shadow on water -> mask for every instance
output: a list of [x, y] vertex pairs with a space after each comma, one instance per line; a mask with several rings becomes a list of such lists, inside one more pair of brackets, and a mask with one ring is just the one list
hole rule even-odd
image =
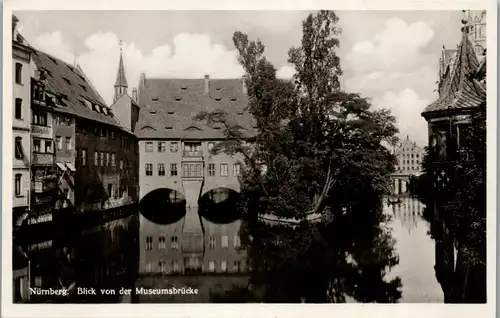
[[178, 221], [186, 215], [186, 201], [184, 196], [180, 193], [171, 189], [164, 188], [162, 189], [158, 189], [149, 193], [140, 201], [139, 210], [142, 215], [151, 222], [158, 224], [170, 224]]
[[394, 249], [394, 241], [389, 230], [384, 225], [387, 221], [380, 202], [374, 203], [361, 202], [352, 205], [347, 209], [339, 209], [335, 214], [334, 221], [327, 225], [317, 226], [300, 225], [295, 228], [265, 225], [255, 220], [245, 220], [240, 231], [243, 246], [247, 251], [248, 261], [251, 268], [249, 284], [246, 288], [239, 287], [212, 295], [211, 299], [215, 302], [260, 302], [283, 303], [306, 302], [320, 303], [329, 302], [373, 302], [386, 303], [397, 302], [401, 296], [401, 281], [399, 277], [389, 279], [386, 275], [390, 269], [399, 263], [399, 258]]

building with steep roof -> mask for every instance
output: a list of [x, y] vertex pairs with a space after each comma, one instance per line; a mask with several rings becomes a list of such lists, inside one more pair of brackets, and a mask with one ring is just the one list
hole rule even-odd
[[[50, 221], [54, 211], [68, 209], [81, 212], [128, 204], [137, 200], [138, 190], [138, 162], [137, 143], [131, 124], [133, 115], [129, 115], [129, 124], [126, 123], [125, 111], [133, 112], [132, 108], [108, 107], [79, 66], [69, 64], [40, 50], [31, 47], [26, 43], [31, 51], [31, 58], [35, 70], [31, 76], [26, 70], [26, 86], [29, 92], [26, 103], [31, 109], [31, 125], [27, 127], [31, 135], [30, 165], [31, 170], [30, 203], [31, 210], [26, 221], [27, 225]], [[125, 94], [123, 86], [127, 80], [120, 79], [117, 83], [119, 92]]]
[[486, 107], [486, 52], [482, 50], [483, 56], [479, 61], [478, 54], [485, 45], [471, 40], [471, 35], [485, 36], [484, 29], [485, 13], [483, 12], [480, 19], [472, 19], [466, 14], [462, 22], [462, 38], [452, 62], [444, 65], [439, 78], [439, 97], [425, 108], [422, 115], [428, 123], [429, 139], [430, 170], [428, 173], [432, 180], [433, 200], [431, 207], [434, 219], [433, 224], [437, 232], [433, 234], [436, 244], [436, 276], [442, 287], [446, 303], [467, 302], [484, 302], [486, 298], [486, 281], [485, 270], [468, 264], [468, 257], [469, 251], [464, 251], [461, 243], [456, 240], [451, 226], [455, 221], [454, 216], [445, 209], [449, 203], [456, 195], [455, 187], [457, 178], [454, 163], [459, 158], [464, 146], [462, 136], [471, 126], [471, 116], [481, 108]]
[[[199, 215], [199, 202], [208, 197], [217, 201], [228, 199], [230, 193], [239, 192], [239, 177], [241, 173], [243, 159], [240, 155], [212, 154], [211, 150], [216, 143], [227, 138], [222, 124], [211, 124], [193, 119], [197, 114], [203, 111], [221, 110], [226, 112], [229, 123], [238, 126], [243, 136], [251, 137], [255, 132], [255, 125], [252, 115], [247, 111], [248, 99], [244, 79], [211, 79], [208, 75], [200, 79], [184, 79], [148, 78], [142, 73], [138, 89], [138, 102], [140, 109], [138, 120], [134, 131], [139, 141], [140, 163], [140, 192], [141, 204], [150, 200], [159, 190], [168, 189], [186, 203], [186, 216], [172, 224], [158, 225], [141, 215], [141, 242], [154, 242], [159, 235], [171, 235], [165, 239], [169, 242], [179, 242], [184, 247], [181, 267], [181, 271], [187, 270], [190, 264], [203, 264], [205, 247], [209, 245], [209, 237], [204, 235], [205, 218]], [[149, 263], [155, 264], [159, 261], [152, 251], [141, 249], [141, 258], [140, 271], [145, 272]], [[170, 226], [180, 230], [166, 231]], [[221, 233], [212, 233], [215, 237]]]

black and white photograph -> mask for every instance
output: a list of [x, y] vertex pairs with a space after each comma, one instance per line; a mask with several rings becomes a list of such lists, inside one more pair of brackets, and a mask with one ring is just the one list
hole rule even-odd
[[[312, 10], [281, 7], [277, 10], [186, 10], [149, 9], [121, 10], [119, 5], [105, 9], [7, 9], [4, 13], [4, 81], [4, 184], [3, 228], [11, 242], [3, 242], [3, 301], [17, 311], [34, 305], [87, 304], [137, 304], [121, 313], [141, 315], [141, 304], [297, 304], [289, 310], [310, 304], [384, 304], [490, 304], [495, 301], [495, 191], [496, 131], [496, 98], [487, 86], [496, 71], [496, 32], [496, 11], [476, 7], [433, 10], [337, 10], [334, 5]], [[68, 316], [82, 315], [86, 307], [69, 307]]]

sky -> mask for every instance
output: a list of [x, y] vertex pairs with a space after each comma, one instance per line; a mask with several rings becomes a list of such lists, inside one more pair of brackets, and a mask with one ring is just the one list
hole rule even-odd
[[[201, 78], [207, 73], [212, 78], [233, 78], [243, 76], [232, 41], [234, 31], [242, 31], [252, 39], [260, 38], [266, 47], [266, 56], [278, 70], [278, 76], [285, 78], [293, 76], [293, 69], [287, 62], [289, 48], [300, 45], [302, 34], [302, 21], [312, 12], [300, 11], [17, 11], [13, 13], [20, 19], [20, 32], [32, 46], [72, 64], [77, 62], [107, 103], [111, 105], [119, 58], [121, 40], [129, 93], [138, 83], [140, 73], [144, 72], [146, 77]], [[460, 41], [462, 11], [336, 11], [342, 31], [338, 53], [344, 73], [341, 80], [344, 89], [370, 98], [374, 108], [388, 108], [396, 118], [401, 138], [408, 137], [422, 146], [427, 145], [427, 124], [420, 114], [427, 104], [436, 99], [438, 63], [443, 45], [453, 49]]]

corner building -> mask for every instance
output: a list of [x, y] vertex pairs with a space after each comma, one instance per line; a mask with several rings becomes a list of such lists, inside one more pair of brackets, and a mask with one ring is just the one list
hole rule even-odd
[[[235, 239], [239, 226], [239, 221], [221, 226], [210, 224], [199, 213], [199, 200], [207, 195], [216, 196], [222, 190], [240, 192], [238, 177], [241, 173], [243, 158], [239, 155], [232, 156], [222, 153], [215, 155], [210, 154], [210, 150], [218, 142], [226, 139], [223, 125], [210, 125], [192, 118], [202, 111], [213, 111], [219, 109], [227, 112], [229, 120], [240, 127], [244, 135], [251, 136], [254, 132], [254, 119], [246, 110], [248, 99], [243, 79], [211, 79], [208, 75], [200, 79], [148, 79], [142, 73], [139, 84], [138, 97], [140, 108], [139, 118], [135, 130], [139, 146], [139, 170], [140, 198], [141, 202], [158, 191], [165, 189], [170, 190], [170, 201], [185, 201], [185, 217], [170, 224], [158, 224], [144, 217], [145, 211], [141, 211], [141, 232], [140, 236], [141, 254], [140, 272], [162, 272], [162, 264], [173, 261], [173, 270], [183, 272], [195, 267], [216, 271], [213, 265], [217, 260], [206, 259], [205, 248], [213, 251], [215, 241], [220, 240], [225, 247], [225, 254], [229, 246], [239, 245], [239, 237]], [[240, 255], [220, 256], [226, 258], [233, 264], [241, 259]], [[170, 252], [161, 252], [168, 244]], [[173, 213], [166, 208], [160, 213]], [[230, 266], [222, 266], [223, 272]], [[156, 246], [164, 247], [156, 250]]]

